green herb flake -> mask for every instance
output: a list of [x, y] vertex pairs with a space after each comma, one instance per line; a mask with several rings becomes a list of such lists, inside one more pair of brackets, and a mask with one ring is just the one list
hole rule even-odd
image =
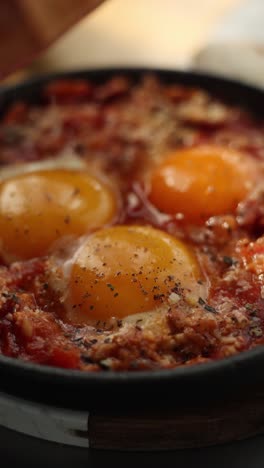
[[200, 297], [199, 296], [198, 303], [203, 306], [206, 304], [204, 300]]
[[233, 266], [237, 264], [238, 262], [236, 260], [229, 256], [223, 256], [223, 261], [226, 265], [231, 266]]
[[198, 302], [204, 309], [205, 310], [212, 313], [218, 313], [216, 309], [213, 307], [207, 304], [206, 303], [201, 297], [199, 297]]
[[213, 307], [206, 304], [205, 303], [204, 308], [205, 310], [212, 313], [217, 313], [216, 309]]

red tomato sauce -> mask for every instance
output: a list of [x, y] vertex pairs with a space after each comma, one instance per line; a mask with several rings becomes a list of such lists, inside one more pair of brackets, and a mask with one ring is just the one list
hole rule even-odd
[[[181, 301], [169, 306], [166, 315], [166, 328], [151, 334], [139, 322], [126, 328], [121, 320], [117, 320], [112, 327], [102, 323], [92, 326], [77, 326], [63, 321], [60, 313], [61, 305], [49, 281], [49, 256], [7, 264], [3, 259], [0, 268], [0, 352], [4, 355], [41, 364], [88, 371], [164, 369], [221, 359], [264, 344], [264, 131], [264, 124], [245, 110], [226, 104], [203, 90], [177, 85], [164, 85], [152, 76], [145, 76], [137, 86], [124, 77], [118, 75], [100, 86], [84, 80], [55, 80], [43, 87], [40, 105], [16, 102], [7, 110], [0, 124], [0, 163], [3, 167], [55, 158], [66, 150], [85, 161], [97, 164], [106, 177], [113, 177], [123, 203], [116, 224], [150, 225], [165, 231], [192, 246], [208, 287], [207, 299], [200, 298], [191, 308]], [[158, 154], [165, 155], [183, 148], [191, 148], [203, 145], [219, 146], [243, 152], [258, 165], [259, 178], [254, 188], [237, 206], [235, 211], [213, 216], [201, 223], [184, 222], [181, 217], [160, 212], [149, 200], [142, 174], [151, 168]]]

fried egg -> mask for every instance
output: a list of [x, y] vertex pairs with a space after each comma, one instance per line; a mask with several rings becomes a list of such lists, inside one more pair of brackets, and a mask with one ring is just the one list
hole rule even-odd
[[212, 216], [233, 213], [238, 205], [254, 186], [258, 177], [257, 166], [254, 159], [241, 152], [232, 149], [209, 145], [196, 147], [179, 149], [169, 154], [158, 163], [150, 175], [149, 198], [153, 205], [162, 212], [173, 215], [180, 215], [184, 221], [195, 224], [200, 224]]
[[194, 253], [188, 245], [163, 231], [148, 226], [130, 225], [118, 225], [98, 230], [81, 241], [74, 254], [69, 256], [65, 261], [59, 261], [54, 255], [50, 284], [55, 287], [63, 305], [62, 320], [79, 325], [92, 325], [99, 321], [106, 322], [114, 318], [119, 319], [136, 314], [149, 313], [154, 311], [164, 304], [168, 307], [170, 303], [181, 298], [192, 304], [197, 302], [199, 297], [205, 297], [205, 288], [201, 283], [202, 274]]
[[88, 170], [88, 166], [79, 158], [69, 155], [69, 156], [41, 162], [9, 166], [1, 172], [0, 181], [0, 252], [3, 259], [8, 263], [17, 260], [23, 260], [46, 255], [57, 241], [66, 237], [77, 237], [81, 236], [110, 223], [116, 215], [118, 210], [118, 197], [110, 183], [104, 177]]

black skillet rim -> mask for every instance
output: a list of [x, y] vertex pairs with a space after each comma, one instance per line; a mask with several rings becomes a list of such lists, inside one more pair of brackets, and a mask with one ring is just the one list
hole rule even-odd
[[[96, 391], [100, 396], [102, 387], [116, 390], [118, 395], [130, 388], [130, 392], [143, 385], [148, 392], [154, 384], [155, 390], [162, 393], [169, 383], [173, 389], [178, 388], [178, 392], [184, 391], [194, 385], [198, 385], [198, 391], [206, 385], [213, 390], [223, 380], [236, 389], [243, 383], [246, 390], [253, 386], [264, 382], [264, 377], [261, 377], [261, 368], [264, 364], [264, 350], [261, 345], [251, 350], [242, 352], [236, 355], [212, 362], [166, 370], [116, 372], [112, 371], [93, 373], [65, 369], [32, 363], [0, 355], [0, 372], [3, 378], [0, 384], [0, 389], [13, 395], [44, 402], [46, 401], [65, 406], [72, 406], [72, 397], [69, 395], [60, 402], [47, 392], [45, 396], [44, 386], [48, 385], [58, 389], [64, 388], [70, 391], [82, 388], [82, 391], [89, 391], [89, 396], [96, 401]], [[59, 78], [86, 79], [95, 80], [100, 83], [116, 74], [122, 74], [136, 80], [146, 73], [156, 74], [163, 82], [175, 82], [205, 88], [228, 101], [232, 101], [244, 107], [248, 107], [256, 115], [261, 114], [264, 102], [264, 91], [244, 84], [240, 82], [200, 73], [150, 68], [112, 68], [92, 69], [94, 70], [69, 71], [44, 75], [27, 81], [15, 86], [3, 86], [0, 90], [0, 107], [2, 112], [13, 100], [22, 99], [35, 102], [42, 86], [51, 80]], [[81, 401], [73, 405], [78, 407], [86, 405], [82, 395]], [[39, 395], [35, 395], [33, 384], [38, 386]], [[18, 387], [13, 385], [18, 378], [20, 383]]]

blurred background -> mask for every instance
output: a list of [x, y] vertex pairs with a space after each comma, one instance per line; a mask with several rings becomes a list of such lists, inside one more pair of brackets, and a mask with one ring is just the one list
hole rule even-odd
[[[262, 56], [264, 40], [264, 0], [106, 0], [103, 4], [76, 24], [64, 34], [29, 66], [12, 76], [9, 80], [20, 79], [32, 74], [60, 70], [122, 65], [156, 66], [166, 68], [197, 67], [219, 72], [224, 69], [228, 50], [236, 47], [227, 65], [235, 78], [239, 73], [242, 79], [249, 73], [251, 81], [257, 80], [257, 84], [264, 84], [264, 78], [256, 77], [257, 70], [250, 71], [251, 67], [261, 66], [264, 74]], [[219, 44], [225, 43], [224, 54], [216, 48]], [[33, 0], [20, 0], [21, 4], [30, 2], [36, 6], [37, 2]], [[47, 1], [52, 14], [55, 2]], [[71, 1], [72, 7], [77, 4]]]
[[108, 0], [83, 20], [62, 38], [45, 54], [35, 64], [35, 68], [63, 68], [83, 66], [99, 66], [117, 64], [123, 64], [156, 65], [166, 67], [173, 67], [185, 64], [193, 53], [199, 49], [213, 29], [218, 19], [239, 3], [239, 0]]

